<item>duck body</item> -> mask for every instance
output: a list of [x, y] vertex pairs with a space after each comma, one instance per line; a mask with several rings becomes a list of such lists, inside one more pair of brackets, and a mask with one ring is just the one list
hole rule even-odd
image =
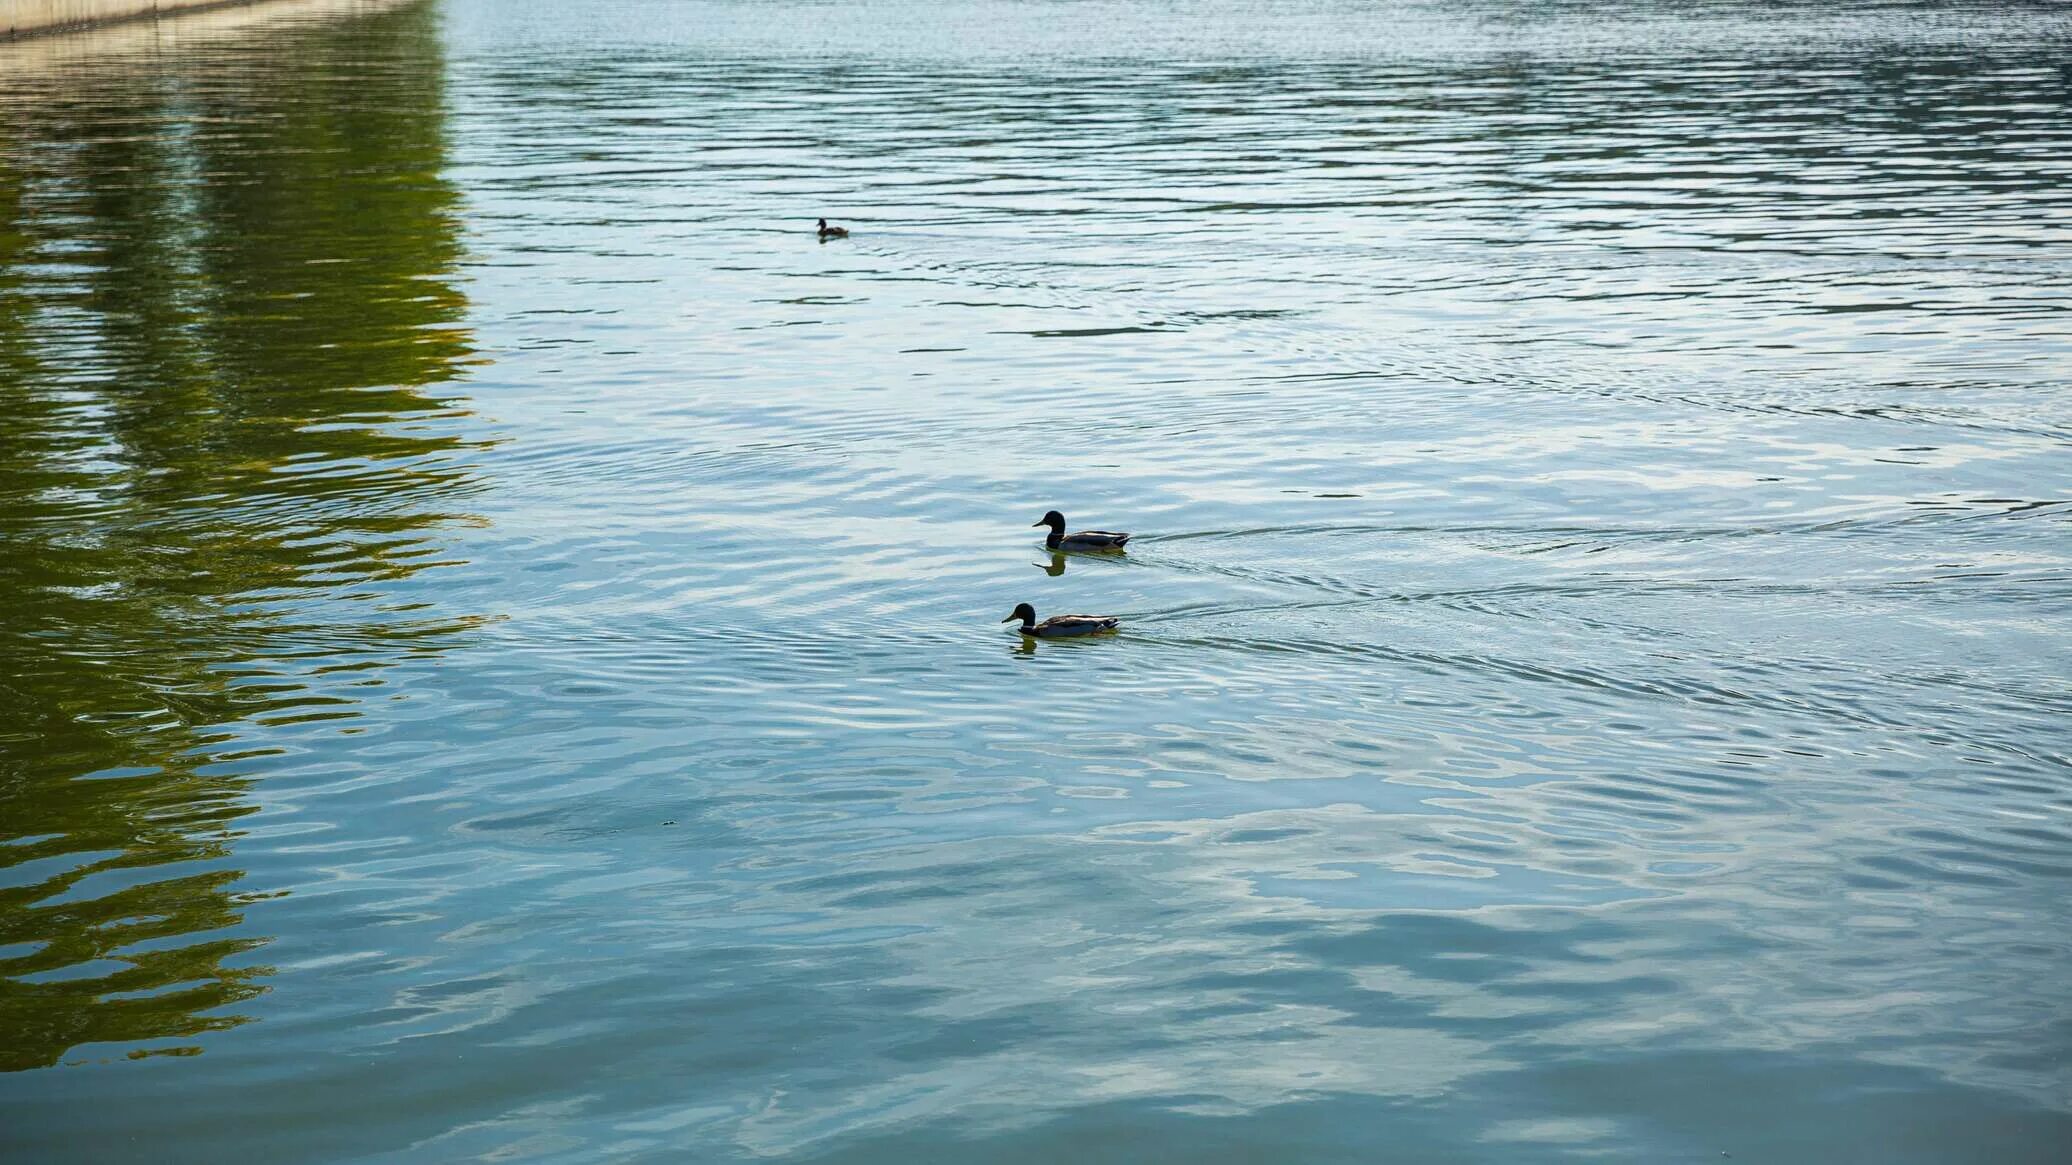
[[1029, 603], [1021, 603], [1003, 622], [1021, 621], [1020, 634], [1041, 638], [1073, 638], [1108, 633], [1118, 629], [1120, 620], [1113, 616], [1074, 614], [1056, 615], [1039, 623], [1035, 619], [1035, 611]]
[[829, 225], [826, 219], [822, 218], [817, 221], [817, 233], [820, 240], [824, 241], [831, 238], [845, 238], [849, 236], [849, 229], [842, 227]]
[[1125, 532], [1086, 530], [1067, 533], [1065, 519], [1058, 511], [1052, 510], [1032, 526], [1048, 526], [1050, 531], [1045, 540], [1046, 548], [1055, 551], [1120, 551], [1132, 536]]

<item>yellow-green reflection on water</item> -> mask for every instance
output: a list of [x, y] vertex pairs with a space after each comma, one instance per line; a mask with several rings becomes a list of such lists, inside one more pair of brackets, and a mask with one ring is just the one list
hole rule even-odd
[[[0, 657], [0, 866], [0, 1069], [53, 1065], [80, 1044], [133, 1054], [198, 1051], [184, 1040], [245, 1022], [238, 1005], [265, 990], [264, 937], [244, 925], [247, 904], [272, 892], [237, 867], [238, 821], [254, 811], [232, 724], [351, 718], [389, 658], [439, 649], [468, 619], [428, 618], [382, 599], [381, 588], [441, 562], [441, 528], [464, 520], [472, 478], [446, 386], [469, 361], [454, 188], [445, 181], [441, 68], [428, 5], [413, 5], [162, 54], [78, 55], [40, 78], [47, 98], [12, 93], [0, 182]], [[357, 100], [369, 69], [387, 72], [381, 103]]]

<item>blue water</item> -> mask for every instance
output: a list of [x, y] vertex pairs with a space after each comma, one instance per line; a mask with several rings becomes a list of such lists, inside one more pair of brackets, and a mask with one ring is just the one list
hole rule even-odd
[[[0, 46], [0, 1068], [0, 1148], [9, 1162], [682, 1162], [2061, 1161], [2072, 1135], [2072, 97], [2072, 17], [2054, 4], [1024, 0], [315, 2]], [[997, 622], [1017, 603], [1122, 616], [1117, 637], [1036, 644]], [[1046, 510], [1136, 535], [1124, 556], [1050, 556], [1029, 524]]]

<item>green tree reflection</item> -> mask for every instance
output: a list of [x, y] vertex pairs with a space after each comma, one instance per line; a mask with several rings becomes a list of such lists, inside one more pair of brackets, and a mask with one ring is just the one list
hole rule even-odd
[[0, 85], [0, 726], [0, 1070], [53, 1065], [79, 1044], [158, 1045], [132, 1054], [197, 1051], [163, 1043], [246, 1022], [235, 1006], [266, 989], [245, 907], [263, 895], [233, 863], [238, 820], [255, 810], [239, 762], [265, 749], [251, 725], [355, 715], [338, 672], [378, 670], [404, 653], [436, 650], [470, 622], [386, 603], [380, 587], [440, 560], [440, 528], [470, 519], [457, 508], [475, 481], [458, 409], [436, 390], [461, 372], [470, 351], [454, 269], [459, 253], [454, 191], [445, 183], [441, 61], [431, 6], [420, 3], [232, 39], [147, 60]]

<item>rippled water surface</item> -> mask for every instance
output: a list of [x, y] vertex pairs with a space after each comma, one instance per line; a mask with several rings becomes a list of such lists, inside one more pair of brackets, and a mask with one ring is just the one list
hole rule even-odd
[[[2053, 4], [1027, 0], [292, 2], [0, 49], [0, 1066], [0, 1148], [11, 1161], [1059, 1162], [2056, 1161], [2072, 1138], [2072, 16]], [[997, 623], [1015, 603], [1124, 616], [1112, 640], [1026, 643]], [[1138, 533], [1126, 556], [1050, 556], [1028, 524], [1046, 509]]]

